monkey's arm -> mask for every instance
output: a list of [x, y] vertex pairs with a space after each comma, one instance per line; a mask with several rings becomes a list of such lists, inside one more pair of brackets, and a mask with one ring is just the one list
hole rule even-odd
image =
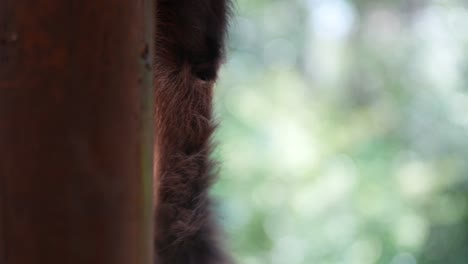
[[214, 127], [212, 120], [212, 90], [223, 54], [224, 39], [227, 15], [227, 0], [160, 0], [157, 4], [157, 32], [155, 52], [155, 94], [156, 144], [157, 170], [155, 174], [159, 183], [158, 200], [156, 215], [156, 252], [158, 264], [225, 264], [230, 262], [223, 252], [217, 240], [216, 224], [214, 223], [208, 190], [213, 180], [213, 165], [210, 159], [210, 140]]

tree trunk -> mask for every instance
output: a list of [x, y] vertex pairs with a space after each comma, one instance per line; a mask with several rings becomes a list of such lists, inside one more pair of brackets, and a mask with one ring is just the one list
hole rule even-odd
[[148, 264], [152, 262], [153, 239], [152, 180], [152, 62], [153, 8], [151, 0], [0, 0], [0, 264]]

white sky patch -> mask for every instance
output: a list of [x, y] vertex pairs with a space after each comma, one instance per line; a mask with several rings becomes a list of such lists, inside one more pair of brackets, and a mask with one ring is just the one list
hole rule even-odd
[[311, 11], [311, 17], [310, 22], [317, 37], [325, 39], [335, 40], [339, 40], [347, 37], [352, 30], [357, 18], [354, 8], [347, 0], [325, 0], [323, 1], [310, 1], [309, 7]]

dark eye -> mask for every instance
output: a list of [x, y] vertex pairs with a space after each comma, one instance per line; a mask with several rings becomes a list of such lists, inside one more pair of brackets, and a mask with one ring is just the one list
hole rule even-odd
[[192, 70], [192, 74], [198, 78], [204, 81], [211, 81], [215, 79], [216, 79], [217, 68], [217, 64], [214, 62], [206, 62], [208, 63], [197, 64], [193, 66]]

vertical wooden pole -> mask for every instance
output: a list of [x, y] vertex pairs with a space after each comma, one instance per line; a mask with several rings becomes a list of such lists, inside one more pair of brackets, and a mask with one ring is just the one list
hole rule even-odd
[[150, 264], [152, 260], [152, 123], [152, 41], [154, 8], [149, 0], [0, 0], [0, 264]]

